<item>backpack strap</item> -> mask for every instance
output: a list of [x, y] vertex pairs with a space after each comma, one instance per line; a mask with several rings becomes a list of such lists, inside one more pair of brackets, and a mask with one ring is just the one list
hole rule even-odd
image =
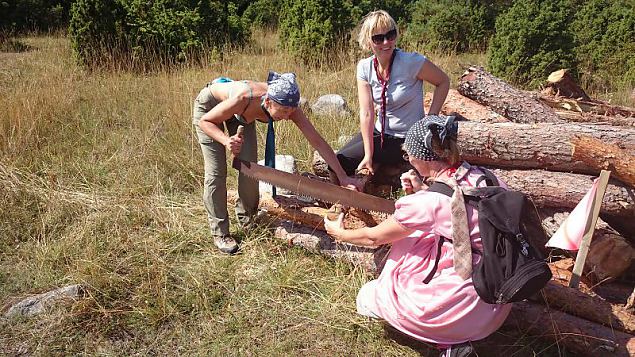
[[[440, 193], [448, 197], [452, 197], [454, 190], [447, 184], [443, 182], [439, 181], [435, 181], [429, 187], [427, 191]], [[468, 195], [464, 195], [465, 202], [471, 206], [476, 209], [478, 205], [478, 202], [481, 198], [477, 196]]]
[[478, 167], [483, 173], [483, 175], [477, 179], [475, 186], [478, 187], [483, 180], [485, 180], [486, 184], [486, 186], [500, 186], [500, 184], [496, 176], [489, 170], [483, 167]]
[[437, 252], [433, 268], [423, 281], [424, 284], [428, 284], [434, 276], [437, 270], [442, 248], [443, 243], [445, 239], [442, 235], [439, 238]]

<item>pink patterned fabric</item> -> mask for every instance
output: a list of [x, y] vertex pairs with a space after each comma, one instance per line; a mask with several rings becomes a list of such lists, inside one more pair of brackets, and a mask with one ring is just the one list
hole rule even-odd
[[[383, 271], [378, 279], [375, 295], [374, 305], [369, 307], [397, 329], [417, 339], [433, 343], [451, 345], [485, 338], [499, 328], [510, 312], [511, 305], [491, 305], [484, 302], [479, 298], [473, 286], [471, 277], [464, 281], [458, 274], [453, 267], [453, 248], [451, 242], [444, 242], [437, 270], [433, 279], [427, 285], [422, 282], [432, 269], [436, 257], [439, 236], [452, 237], [450, 206], [450, 198], [439, 193], [422, 191], [399, 199], [396, 203], [395, 219], [406, 228], [418, 230], [410, 236], [394, 243]], [[478, 225], [478, 213], [469, 206], [467, 212], [470, 238], [474, 247], [480, 250], [481, 246]], [[472, 169], [465, 179], [459, 181], [459, 185], [473, 187], [482, 173], [476, 169]], [[479, 261], [480, 255], [473, 254], [473, 265]]]

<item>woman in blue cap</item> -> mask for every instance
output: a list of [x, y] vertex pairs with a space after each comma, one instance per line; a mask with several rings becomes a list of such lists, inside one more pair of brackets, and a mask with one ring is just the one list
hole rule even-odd
[[[316, 130], [299, 106], [300, 94], [295, 74], [270, 72], [267, 82], [244, 81], [235, 81], [222, 77], [210, 82], [200, 91], [194, 103], [193, 114], [193, 122], [204, 157], [205, 177], [203, 199], [211, 232], [216, 246], [224, 253], [233, 254], [238, 250], [238, 243], [230, 236], [227, 206], [227, 192], [226, 179], [227, 175], [226, 150], [246, 161], [257, 161], [256, 121], [268, 123], [279, 120], [288, 119], [293, 121], [311, 144], [333, 169], [341, 184], [345, 186], [353, 184], [354, 180], [348, 177], [339, 163], [332, 149]], [[240, 225], [247, 225], [257, 211], [259, 199], [258, 182], [239, 173], [238, 186], [238, 199], [234, 208]], [[244, 132], [242, 136], [237, 135], [237, 130], [240, 125], [244, 126]]]

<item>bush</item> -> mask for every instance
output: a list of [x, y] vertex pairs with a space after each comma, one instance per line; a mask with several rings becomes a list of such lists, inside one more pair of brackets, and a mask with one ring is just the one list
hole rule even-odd
[[355, 25], [351, 19], [351, 4], [341, 0], [284, 0], [283, 13], [279, 26], [279, 33], [280, 45], [296, 56], [306, 64], [315, 65], [326, 59], [330, 52], [338, 49], [350, 40], [350, 31]]
[[398, 24], [404, 26], [410, 21], [411, 7], [416, 0], [351, 0], [351, 17], [353, 24], [357, 25], [357, 24], [361, 23], [362, 18], [371, 11], [380, 10], [385, 10], [393, 17]]
[[408, 26], [403, 39], [405, 43], [414, 46], [422, 46], [427, 49], [453, 52], [457, 53], [484, 49], [490, 36], [494, 29], [494, 12], [482, 2], [467, 0], [458, 1], [444, 0], [418, 0], [412, 7], [412, 20]]
[[283, 0], [257, 0], [248, 5], [248, 6], [242, 15], [245, 20], [253, 26], [263, 28], [277, 28], [281, 9], [283, 4]]
[[71, 0], [58, 0], [54, 1], [34, 0], [4, 0], [0, 2], [0, 33], [11, 34], [18, 34], [30, 31], [46, 31], [59, 29], [65, 27], [68, 23]]
[[573, 5], [567, 0], [550, 1], [546, 0], [529, 0], [515, 2], [508, 12], [498, 16], [496, 23], [496, 33], [491, 39], [488, 54], [488, 64], [492, 73], [517, 84], [525, 84], [536, 85], [543, 82], [550, 73], [561, 68], [570, 68], [575, 75], [576, 71], [573, 48], [573, 37], [569, 30], [570, 16], [573, 12]]
[[229, 42], [240, 44], [246, 40], [249, 34], [238, 12], [238, 7], [235, 2], [182, 0], [178, 1], [158, 0], [154, 1], [132, 0], [109, 1], [105, 0], [78, 0], [73, 3], [69, 31], [74, 51], [81, 62], [92, 67], [102, 65], [107, 61], [127, 64], [137, 67], [147, 68], [148, 65], [167, 64], [199, 59], [209, 47], [215, 48]]
[[635, 52], [635, 6], [633, 2], [605, 0], [588, 0], [576, 13], [575, 18], [571, 26], [576, 46], [575, 50], [579, 63], [579, 70], [589, 78], [593, 84], [609, 86], [609, 79], [616, 85], [624, 84], [628, 86], [635, 86], [635, 60], [633, 56]]

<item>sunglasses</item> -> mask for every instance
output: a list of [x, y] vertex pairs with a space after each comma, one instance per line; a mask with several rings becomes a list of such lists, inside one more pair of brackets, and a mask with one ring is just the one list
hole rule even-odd
[[393, 29], [383, 34], [378, 34], [371, 36], [371, 39], [373, 43], [377, 45], [382, 44], [383, 44], [385, 40], [389, 41], [393, 41], [396, 39], [397, 35], [397, 29]]

